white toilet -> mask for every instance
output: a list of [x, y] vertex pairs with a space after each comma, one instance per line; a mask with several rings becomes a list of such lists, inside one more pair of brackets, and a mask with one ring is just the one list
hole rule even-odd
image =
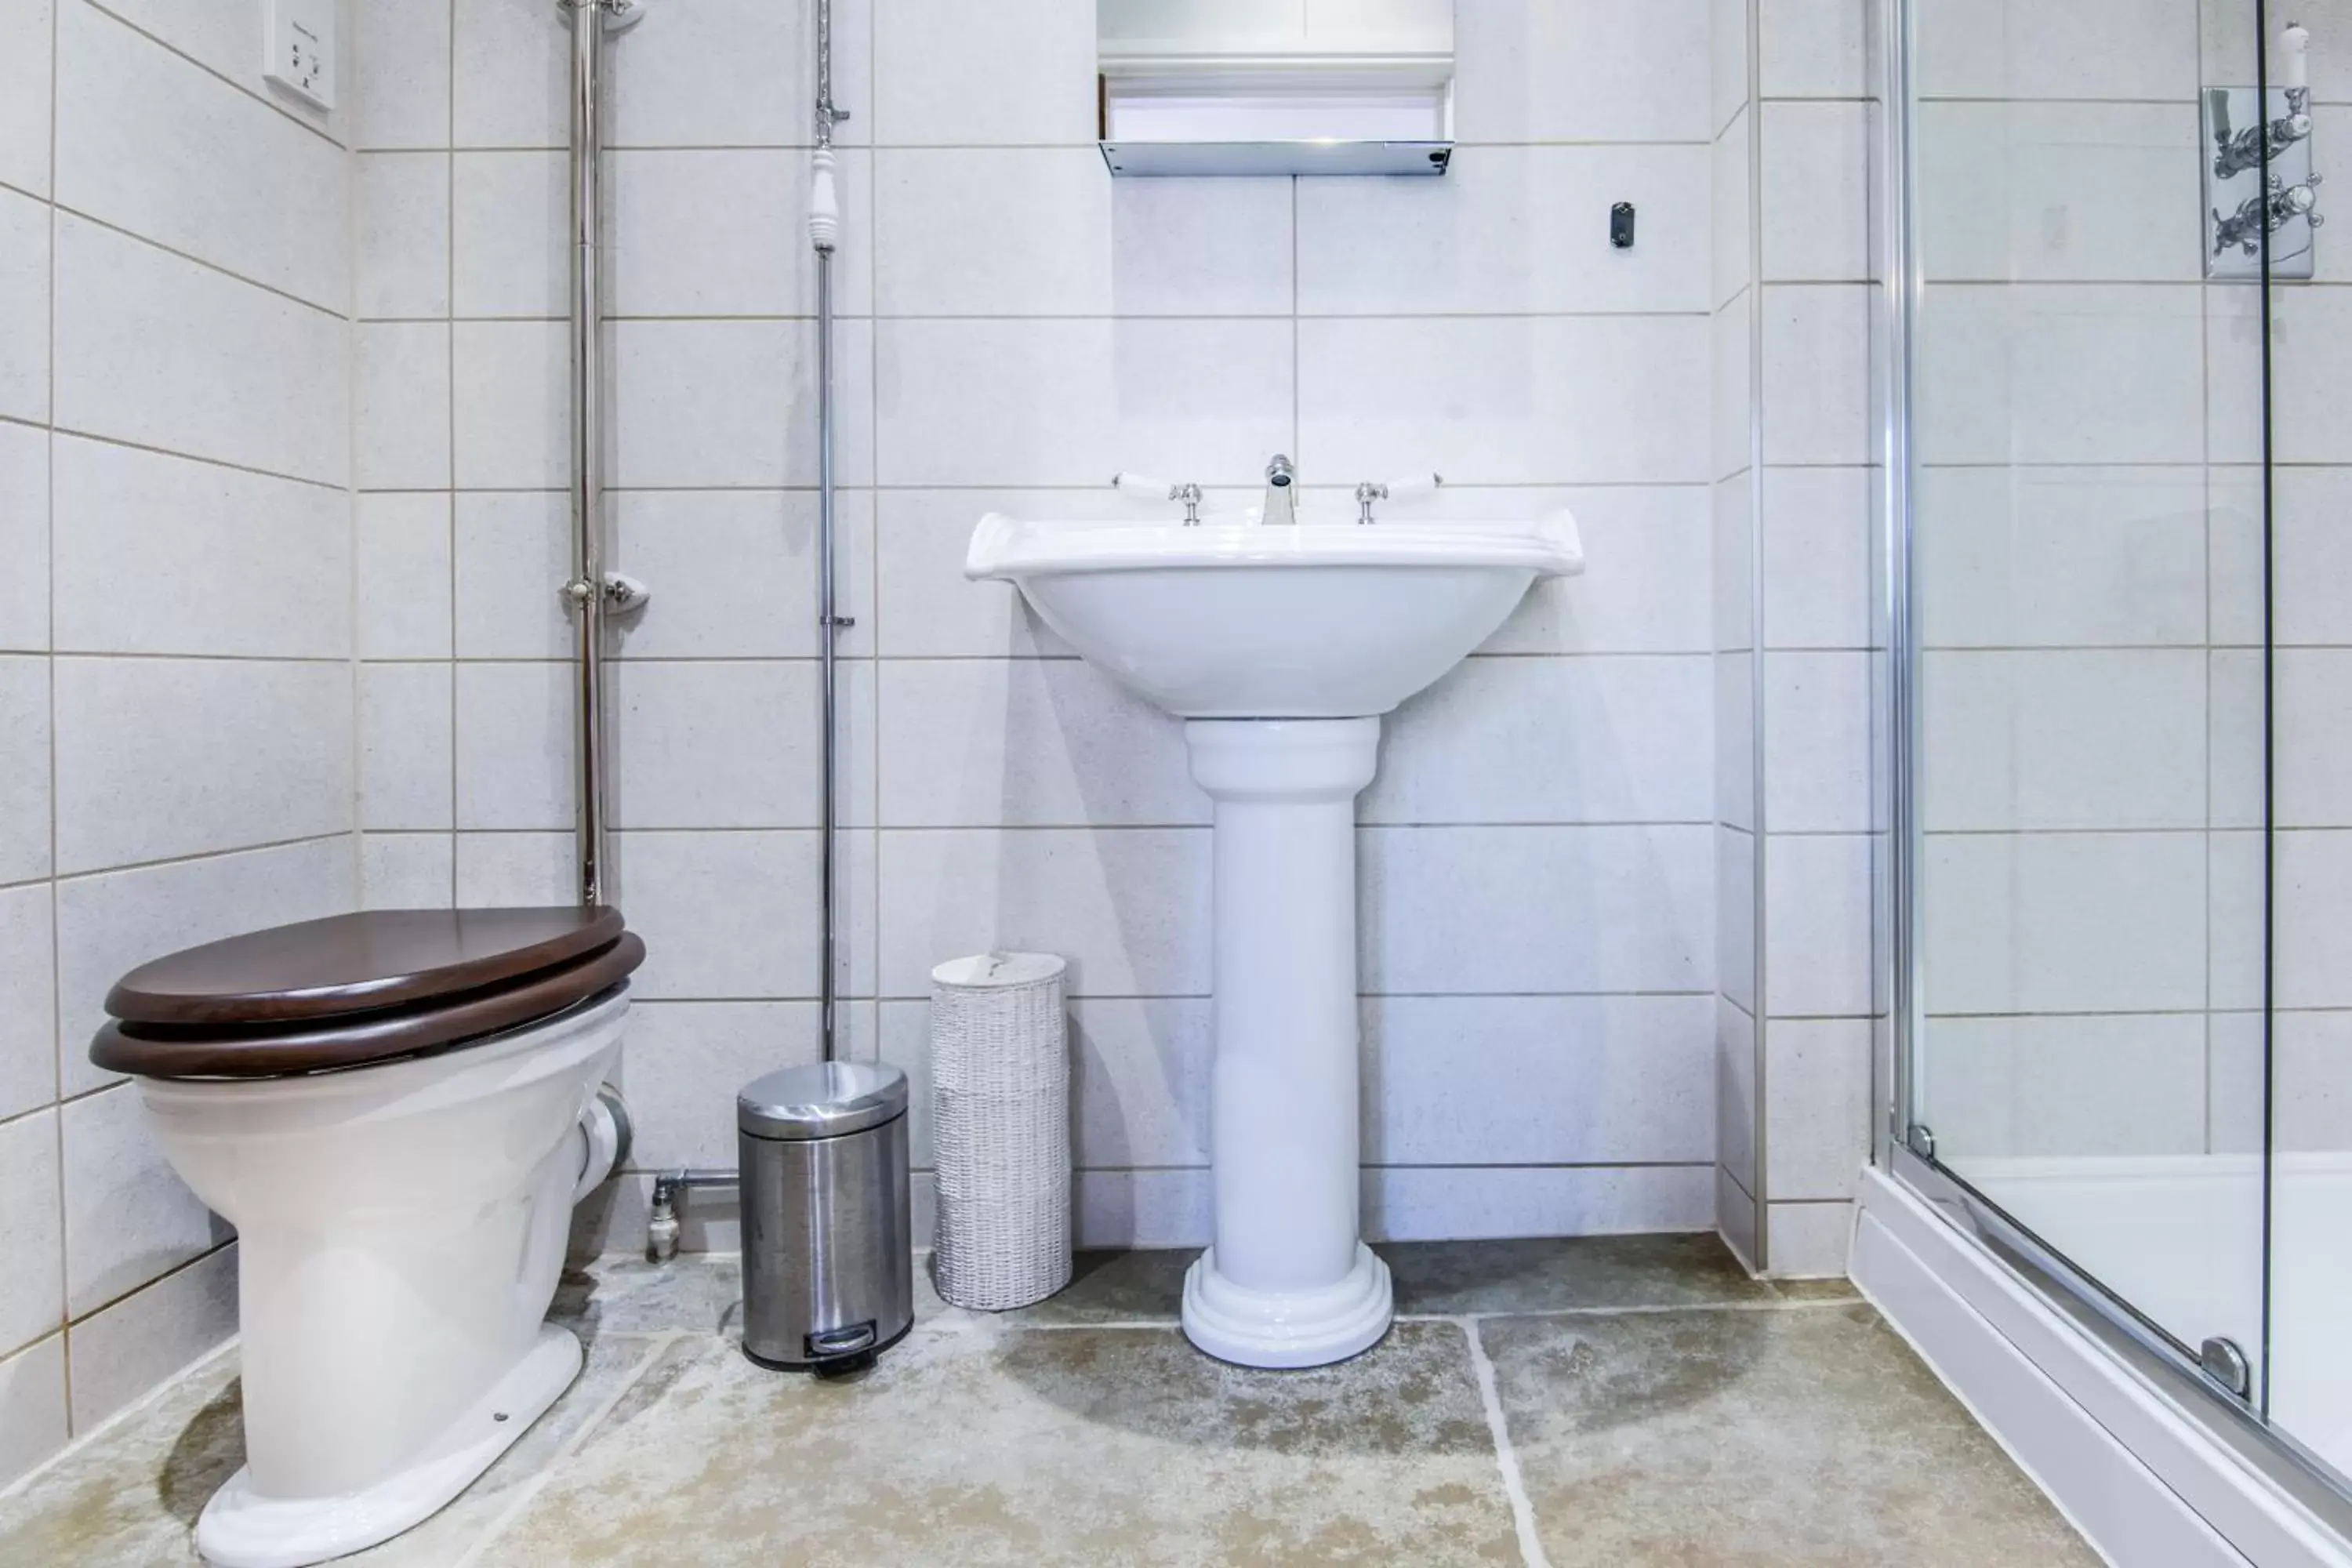
[[90, 1050], [98, 1065], [136, 1076], [164, 1152], [197, 1195], [237, 1226], [246, 1464], [209, 1500], [195, 1529], [199, 1552], [223, 1568], [299, 1568], [376, 1544], [429, 1517], [486, 1469], [568, 1386], [583, 1362], [574, 1336], [542, 1321], [558, 1280], [573, 1202], [615, 1157], [598, 1089], [615, 1058], [643, 943], [611, 910], [380, 910], [275, 929], [192, 950], [132, 971], [107, 999], [113, 1018]]

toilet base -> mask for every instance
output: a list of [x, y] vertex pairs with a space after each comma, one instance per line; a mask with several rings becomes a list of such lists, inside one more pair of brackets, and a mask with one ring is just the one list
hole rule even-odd
[[195, 1527], [195, 1544], [204, 1560], [220, 1568], [303, 1568], [373, 1546], [414, 1527], [455, 1499], [517, 1441], [572, 1384], [583, 1364], [580, 1342], [568, 1330], [543, 1324], [530, 1348], [406, 1468], [360, 1493], [296, 1500], [271, 1499], [251, 1491], [249, 1471], [241, 1468], [208, 1501]]
[[1216, 1359], [1244, 1366], [1271, 1369], [1303, 1369], [1343, 1361], [1370, 1348], [1386, 1334], [1392, 1318], [1392, 1289], [1387, 1266], [1360, 1241], [1353, 1265], [1337, 1283], [1315, 1289], [1297, 1291], [1264, 1290], [1238, 1285], [1218, 1271], [1213, 1246], [1187, 1271], [1181, 1308], [1181, 1326], [1191, 1343]]

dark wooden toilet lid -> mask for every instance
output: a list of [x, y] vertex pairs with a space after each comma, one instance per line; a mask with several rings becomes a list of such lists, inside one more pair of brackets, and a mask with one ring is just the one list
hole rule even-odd
[[133, 969], [108, 994], [107, 1008], [116, 1017], [93, 1040], [91, 1059], [108, 1069], [159, 1078], [253, 1078], [333, 1070], [442, 1049], [548, 1018], [619, 984], [643, 962], [644, 945], [612, 908], [552, 908], [377, 910], [300, 922], [189, 949]]
[[132, 969], [105, 999], [108, 1014], [125, 1022], [182, 1026], [274, 1024], [409, 1006], [510, 982], [572, 962], [617, 940], [625, 928], [619, 910], [604, 906], [457, 910], [391, 910], [347, 914], [259, 931], [177, 952]]

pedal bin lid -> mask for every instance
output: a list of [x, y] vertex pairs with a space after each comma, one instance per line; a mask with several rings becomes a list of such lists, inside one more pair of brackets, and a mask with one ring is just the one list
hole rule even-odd
[[908, 1088], [904, 1071], [889, 1064], [836, 1061], [781, 1069], [762, 1076], [744, 1087], [738, 1095], [739, 1131], [756, 1137], [791, 1142], [829, 1139], [880, 1126], [906, 1113]]

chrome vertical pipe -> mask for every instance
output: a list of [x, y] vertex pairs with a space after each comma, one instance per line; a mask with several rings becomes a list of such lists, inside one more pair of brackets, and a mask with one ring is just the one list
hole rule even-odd
[[831, 208], [831, 149], [836, 116], [831, 92], [831, 0], [816, 0], [816, 79], [811, 237], [817, 265], [818, 319], [817, 367], [819, 515], [816, 547], [816, 616], [820, 665], [820, 1043], [823, 1061], [837, 1060], [836, 936], [837, 637], [845, 622], [838, 614], [835, 588], [835, 483], [834, 452], [835, 395], [833, 268], [838, 213]]
[[835, 996], [837, 652], [838, 618], [835, 581], [835, 485], [833, 447], [834, 397], [832, 250], [817, 250], [818, 304], [819, 512], [817, 548], [817, 624], [821, 667], [820, 918], [820, 1019], [822, 1060], [836, 1060]]
[[604, 29], [604, 0], [572, 0], [571, 186], [571, 317], [572, 575], [564, 591], [575, 616], [576, 701], [574, 777], [580, 901], [590, 907], [605, 901], [604, 744], [602, 654], [605, 600], [603, 537], [601, 292], [600, 87]]
[[836, 117], [832, 94], [831, 63], [831, 0], [816, 0], [815, 28], [816, 53], [815, 143], [819, 148], [831, 148]]

